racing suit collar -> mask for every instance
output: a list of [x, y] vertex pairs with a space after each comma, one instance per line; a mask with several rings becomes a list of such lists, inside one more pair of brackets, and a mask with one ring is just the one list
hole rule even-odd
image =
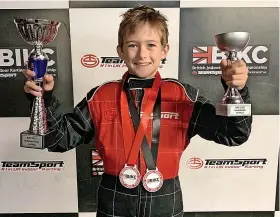
[[127, 87], [131, 88], [129, 89], [144, 88], [151, 88], [153, 84], [154, 78], [140, 78], [135, 75], [132, 74], [128, 74], [126, 81], [124, 86]]

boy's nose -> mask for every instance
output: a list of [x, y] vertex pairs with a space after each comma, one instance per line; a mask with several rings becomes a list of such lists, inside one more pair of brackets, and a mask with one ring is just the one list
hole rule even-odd
[[138, 53], [139, 57], [143, 59], [147, 57], [148, 53], [148, 51], [146, 47], [144, 46], [140, 46], [139, 48], [139, 52]]

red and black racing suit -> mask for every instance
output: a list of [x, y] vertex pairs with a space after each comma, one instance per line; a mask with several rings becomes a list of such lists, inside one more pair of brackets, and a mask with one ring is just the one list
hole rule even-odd
[[[63, 114], [60, 110], [60, 103], [54, 94], [45, 94], [50, 96], [45, 101], [47, 109], [47, 117], [48, 127], [55, 130], [55, 140], [47, 149], [52, 152], [64, 152], [74, 148], [81, 144], [88, 143], [94, 138], [97, 149], [104, 163], [104, 171], [98, 192], [97, 217], [121, 216], [126, 217], [182, 217], [184, 213], [182, 195], [178, 174], [180, 158], [183, 152], [187, 147], [192, 137], [198, 135], [204, 139], [228, 146], [235, 146], [240, 145], [248, 139], [251, 131], [252, 116], [246, 117], [228, 117], [216, 116], [214, 105], [208, 100], [198, 94], [198, 90], [189, 85], [185, 85], [174, 79], [162, 79], [161, 88], [161, 113], [159, 139], [153, 137], [153, 131], [158, 129], [153, 126], [153, 117], [149, 123], [146, 136], [149, 144], [158, 142], [156, 164], [164, 179], [163, 187], [155, 193], [146, 192], [141, 182], [135, 189], [127, 189], [120, 184], [118, 177], [119, 172], [125, 166], [128, 151], [131, 147], [124, 147], [120, 111], [120, 103], [121, 81], [108, 82], [92, 89], [87, 95], [74, 109], [73, 113]], [[143, 91], [150, 91], [154, 79], [138, 79], [133, 76], [127, 85], [131, 88], [140, 116], [141, 112], [140, 105], [147, 103], [142, 101]], [[142, 177], [145, 173], [146, 167], [142, 152], [140, 149], [138, 165]], [[240, 92], [245, 103], [251, 103], [249, 90], [246, 85]], [[133, 129], [126, 129], [127, 133], [134, 135]], [[227, 88], [222, 80], [223, 87]]]

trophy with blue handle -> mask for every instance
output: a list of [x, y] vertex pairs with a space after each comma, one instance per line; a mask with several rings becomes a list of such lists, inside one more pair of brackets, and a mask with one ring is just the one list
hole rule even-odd
[[[30, 18], [26, 19], [14, 19], [15, 24], [18, 32], [22, 39], [30, 45], [31, 45], [35, 48], [29, 53], [27, 64], [27, 68], [35, 72], [35, 76], [32, 80], [43, 89], [43, 77], [47, 72], [47, 68], [49, 59], [47, 55], [43, 51], [43, 45], [47, 45], [51, 43], [55, 38], [57, 36], [58, 30], [61, 24], [60, 22], [43, 19], [35, 19]], [[20, 146], [26, 148], [42, 149], [46, 148], [46, 139], [51, 133], [47, 126], [46, 116], [46, 112], [44, 104], [43, 92], [42, 96], [35, 96], [32, 107], [30, 124], [29, 129], [25, 131], [20, 133]]]

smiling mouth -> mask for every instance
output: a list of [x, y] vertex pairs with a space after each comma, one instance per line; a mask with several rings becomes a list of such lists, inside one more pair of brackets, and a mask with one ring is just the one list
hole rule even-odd
[[147, 66], [152, 63], [148, 62], [144, 62], [146, 63], [135, 63], [135, 65], [140, 66]]

